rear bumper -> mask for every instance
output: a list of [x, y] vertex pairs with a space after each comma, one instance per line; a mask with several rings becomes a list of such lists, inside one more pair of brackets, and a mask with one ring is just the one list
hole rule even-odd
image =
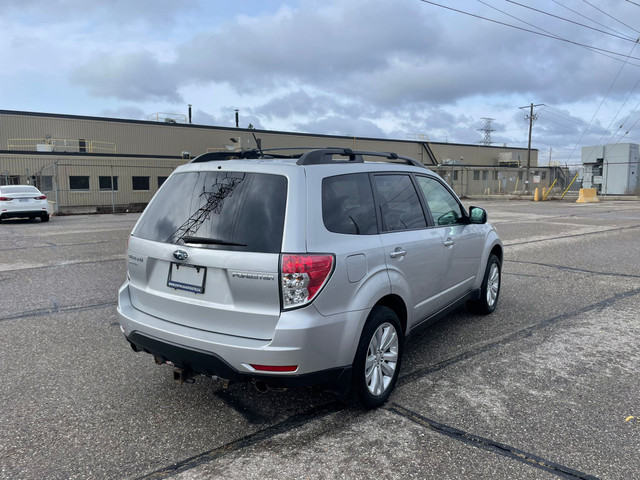
[[4, 211], [0, 211], [0, 218], [23, 218], [27, 217], [32, 218], [40, 217], [48, 215], [48, 211], [45, 209], [40, 210], [20, 210]]
[[[367, 312], [355, 312], [328, 317], [321, 316], [313, 306], [282, 314], [272, 340], [259, 340], [205, 331], [169, 322], [136, 309], [132, 306], [127, 283], [119, 291], [118, 311], [120, 323], [126, 338], [137, 351], [144, 351], [174, 365], [197, 373], [235, 381], [258, 380], [275, 387], [298, 387], [316, 385], [341, 393], [347, 392], [350, 384], [352, 363], [360, 333]], [[251, 365], [286, 366], [297, 365], [295, 372], [267, 372], [255, 370]]]
[[169, 361], [176, 367], [185, 369], [198, 374], [217, 377], [232, 381], [261, 381], [271, 387], [280, 388], [291, 388], [313, 386], [321, 386], [337, 393], [344, 394], [348, 392], [351, 381], [351, 366], [331, 369], [305, 374], [281, 375], [269, 375], [265, 374], [241, 372], [233, 368], [221, 358], [213, 353], [200, 351], [173, 344], [135, 332], [127, 338], [135, 351], [144, 351], [165, 362]]

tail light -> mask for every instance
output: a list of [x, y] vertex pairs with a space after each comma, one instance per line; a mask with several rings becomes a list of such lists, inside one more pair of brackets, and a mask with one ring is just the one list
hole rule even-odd
[[44, 195], [40, 195], [42, 196], [34, 197], [36, 200], [46, 200], [47, 197]]
[[0, 201], [11, 201], [12, 199], [13, 198], [6, 197], [4, 196], [0, 196]]
[[294, 372], [298, 369], [298, 365], [285, 366], [273, 365], [266, 365], [250, 364], [251, 367], [258, 371], [275, 372]]
[[289, 309], [302, 306], [311, 302], [317, 295], [326, 283], [333, 270], [334, 256], [332, 255], [283, 254], [281, 260], [281, 269], [282, 297], [283, 309]]

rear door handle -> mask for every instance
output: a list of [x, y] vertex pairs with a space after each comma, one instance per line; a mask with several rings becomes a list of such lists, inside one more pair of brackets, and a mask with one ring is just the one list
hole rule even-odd
[[455, 243], [455, 242], [452, 238], [448, 237], [446, 241], [444, 241], [444, 246], [447, 247], [453, 246]]
[[392, 252], [388, 255], [392, 258], [404, 257], [405, 256], [407, 252], [399, 247]]

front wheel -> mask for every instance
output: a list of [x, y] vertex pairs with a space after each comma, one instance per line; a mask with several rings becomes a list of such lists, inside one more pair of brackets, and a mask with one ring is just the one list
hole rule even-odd
[[480, 298], [470, 303], [470, 307], [474, 312], [486, 315], [492, 313], [496, 308], [500, 291], [501, 279], [501, 263], [497, 256], [492, 254], [489, 258], [481, 287]]
[[351, 394], [354, 401], [357, 405], [366, 408], [375, 408], [384, 404], [388, 399], [395, 385], [400, 369], [403, 345], [403, 335], [399, 319], [393, 310], [386, 307], [374, 307], [364, 327], [357, 350], [353, 366], [352, 389]]

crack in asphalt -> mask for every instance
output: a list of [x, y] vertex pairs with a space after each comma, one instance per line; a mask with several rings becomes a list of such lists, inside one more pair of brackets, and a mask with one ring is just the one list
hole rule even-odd
[[123, 254], [113, 255], [112, 258], [107, 258], [95, 260], [74, 260], [51, 264], [28, 264], [24, 266], [18, 265], [4, 265], [0, 264], [0, 274], [15, 273], [30, 270], [36, 270], [65, 267], [79, 265], [88, 265], [102, 263], [117, 262], [124, 261], [127, 257]]
[[[598, 218], [604, 215], [604, 214], [626, 212], [637, 212], [639, 208], [625, 208], [621, 209], [614, 209], [592, 212], [578, 212], [569, 214], [547, 215], [543, 215], [535, 213], [527, 213], [523, 214], [518, 212], [518, 218], [512, 219], [499, 220], [491, 223], [495, 225], [519, 223], [519, 222], [523, 221], [527, 222], [536, 221], [540, 218], [544, 218], [546, 220], [555, 220], [564, 218], [579, 219], [589, 219]], [[505, 212], [513, 215], [514, 212]]]
[[340, 411], [347, 407], [340, 402], [336, 401], [314, 407], [294, 415], [276, 424], [206, 452], [199, 454], [139, 477], [135, 480], [156, 480], [163, 479], [188, 470], [226, 455], [252, 446], [269, 439], [279, 434], [289, 432], [310, 422]]
[[51, 298], [51, 307], [32, 310], [17, 314], [0, 317], [0, 322], [43, 316], [54, 314], [72, 312], [78, 312], [94, 310], [109, 307], [115, 307], [118, 303], [115, 301], [105, 302], [89, 305], [67, 306], [60, 306], [56, 298]]
[[503, 242], [504, 248], [508, 247], [528, 244], [537, 243], [548, 241], [559, 240], [570, 238], [574, 238], [587, 236], [601, 234], [634, 229], [640, 228], [640, 225], [633, 225], [631, 226], [614, 228], [582, 233], [576, 234], [562, 235], [538, 239], [528, 240], [519, 242], [515, 242], [509, 243]]
[[502, 443], [466, 432], [457, 428], [442, 424], [421, 415], [396, 403], [392, 403], [386, 410], [396, 414], [426, 428], [466, 444], [519, 461], [527, 465], [547, 471], [563, 478], [578, 480], [598, 480], [598, 477], [593, 476], [556, 463], [533, 454]]
[[3, 251], [29, 250], [34, 249], [53, 249], [67, 247], [72, 247], [102, 244], [109, 243], [106, 241], [97, 241], [78, 243], [70, 243], [58, 244], [50, 242], [44, 241], [45, 245], [33, 246], [14, 247], [6, 248], [0, 248], [0, 252]]
[[549, 318], [543, 321], [516, 331], [496, 341], [481, 345], [476, 348], [466, 351], [437, 363], [416, 370], [398, 378], [396, 386], [401, 386], [418, 380], [425, 376], [474, 357], [494, 349], [531, 336], [535, 332], [542, 330], [559, 322], [570, 318], [579, 316], [585, 313], [603, 308], [610, 305], [619, 300], [629, 297], [640, 295], [640, 288], [638, 288], [617, 294], [597, 302], [572, 311]]
[[538, 262], [523, 261], [511, 260], [506, 260], [505, 263], [509, 263], [540, 266], [552, 268], [563, 271], [577, 272], [590, 274], [604, 276], [612, 276], [630, 278], [640, 278], [640, 275], [636, 274], [627, 274], [616, 272], [604, 272], [585, 269], [554, 264], [550, 264]]

